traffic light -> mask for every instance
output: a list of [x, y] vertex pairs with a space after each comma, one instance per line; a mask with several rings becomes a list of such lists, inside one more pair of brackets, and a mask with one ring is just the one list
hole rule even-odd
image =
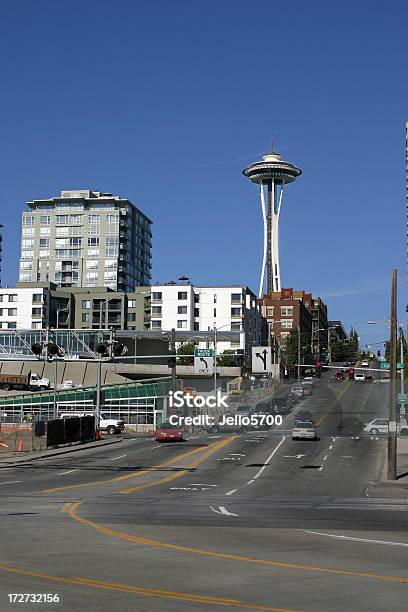
[[43, 350], [43, 345], [40, 343], [33, 343], [31, 347], [32, 352], [36, 355], [38, 359], [39, 359], [42, 354]]
[[177, 360], [176, 355], [175, 353], [171, 353], [169, 358], [168, 361], [168, 367], [171, 368], [177, 367], [176, 366]]
[[379, 349], [377, 352], [377, 357], [380, 357], [381, 356], [381, 352]]
[[320, 378], [321, 376], [321, 361], [317, 361], [315, 365], [316, 367], [316, 376]]
[[126, 355], [128, 351], [128, 348], [123, 344], [119, 342], [115, 341], [114, 342], [112, 352], [113, 352], [113, 356], [117, 357]]
[[108, 343], [99, 343], [96, 348], [96, 352], [102, 356], [100, 357], [105, 357], [109, 356], [109, 347]]
[[65, 352], [64, 351], [61, 347], [54, 343], [49, 343], [48, 346], [47, 355], [48, 359], [50, 357], [59, 357], [61, 358], [65, 356]]

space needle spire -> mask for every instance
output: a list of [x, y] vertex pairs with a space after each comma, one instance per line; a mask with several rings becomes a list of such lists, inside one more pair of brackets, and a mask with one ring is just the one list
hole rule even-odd
[[279, 220], [285, 184], [292, 182], [302, 173], [300, 169], [288, 162], [284, 161], [278, 153], [273, 149], [273, 137], [271, 150], [264, 155], [261, 161], [255, 162], [243, 170], [243, 174], [253, 182], [259, 184], [264, 232], [263, 256], [259, 292], [259, 297], [263, 296], [265, 281], [265, 270], [267, 279], [267, 293], [281, 290], [279, 251]]

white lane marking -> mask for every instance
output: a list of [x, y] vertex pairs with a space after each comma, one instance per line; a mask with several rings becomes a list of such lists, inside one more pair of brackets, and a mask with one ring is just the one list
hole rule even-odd
[[340, 458], [354, 459], [357, 457], [351, 456], [340, 456]]
[[221, 514], [227, 516], [233, 516], [237, 517], [238, 515], [234, 513], [230, 512], [223, 506], [219, 506], [219, 510], [214, 509], [211, 505], [210, 508], [210, 509], [216, 513]]
[[294, 456], [286, 455], [285, 454], [284, 458], [294, 458], [299, 459], [303, 457], [305, 457], [307, 456], [303, 454], [300, 454], [296, 455], [292, 455]]
[[212, 487], [216, 487], [219, 485], [215, 484], [199, 483], [191, 483], [192, 486], [203, 486]]
[[329, 446], [329, 450], [332, 450], [333, 446], [331, 446], [333, 445]]
[[245, 455], [246, 454], [235, 453], [231, 453], [228, 455], [233, 456], [239, 456], [244, 457]]
[[238, 490], [239, 489], [234, 489], [226, 493], [227, 496], [230, 496]]
[[19, 483], [22, 481], [4, 481], [6, 482], [1, 482], [0, 485], [8, 484]]
[[78, 469], [73, 469], [62, 473], [56, 474], [59, 475], [63, 475], [71, 473], [77, 471], [79, 471], [79, 467]]
[[253, 483], [254, 482], [256, 481], [253, 479], [249, 481], [245, 484], [249, 484], [248, 485]]
[[119, 459], [123, 458], [127, 456], [125, 453], [124, 455], [120, 456], [110, 459], [110, 461], [118, 460]]
[[272, 452], [267, 459], [264, 464], [253, 478], [254, 480], [258, 478], [263, 472], [266, 468], [270, 461], [273, 457], [280, 447], [284, 442], [286, 438], [285, 439], [285, 435], [280, 442], [275, 448]]
[[326, 461], [328, 456], [326, 454], [323, 459], [325, 461]]
[[325, 466], [321, 465], [318, 470], [318, 471], [322, 471], [324, 467]]
[[165, 448], [163, 446], [159, 445], [154, 445], [156, 446], [152, 446], [151, 449]]
[[324, 536], [333, 538], [337, 539], [354, 541], [361, 542], [379, 544], [397, 546], [408, 547], [408, 543], [395, 542], [389, 541], [376, 540], [360, 538], [353, 537], [342, 535], [338, 535], [311, 531], [303, 530], [307, 533]]

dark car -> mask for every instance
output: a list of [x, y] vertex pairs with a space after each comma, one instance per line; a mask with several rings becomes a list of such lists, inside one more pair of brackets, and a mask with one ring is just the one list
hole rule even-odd
[[343, 372], [337, 372], [334, 377], [337, 380], [345, 381], [343, 380], [345, 380], [345, 376], [344, 376]]
[[372, 383], [374, 379], [373, 376], [369, 375], [366, 375], [365, 378], [365, 382], [368, 383]]

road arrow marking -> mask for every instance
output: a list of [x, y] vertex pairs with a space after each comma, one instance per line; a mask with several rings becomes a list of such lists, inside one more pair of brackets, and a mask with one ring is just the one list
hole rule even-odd
[[292, 456], [288, 455], [285, 455], [284, 458], [294, 458], [299, 459], [303, 457], [305, 457], [307, 456], [303, 454], [299, 454], [297, 455]]
[[238, 515], [234, 513], [230, 512], [223, 506], [218, 506], [219, 510], [216, 510], [214, 507], [210, 506], [210, 508], [213, 512], [227, 516], [232, 516], [237, 517]]
[[338, 535], [312, 531], [304, 530], [307, 533], [329, 537], [337, 539], [368, 543], [397, 546], [408, 547], [408, 543], [395, 542], [389, 541], [375, 540], [359, 538], [342, 535]]

